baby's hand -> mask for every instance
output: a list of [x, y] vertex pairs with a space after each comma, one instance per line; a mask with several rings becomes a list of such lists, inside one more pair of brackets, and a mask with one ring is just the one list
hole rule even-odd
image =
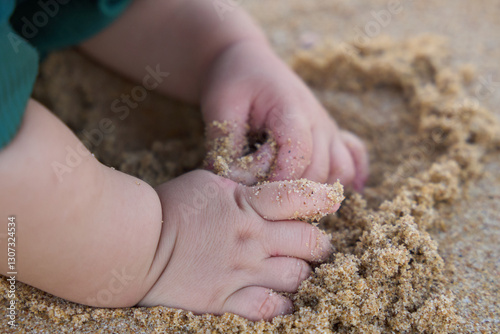
[[[334, 183], [338, 178], [343, 185], [351, 185], [357, 190], [362, 190], [368, 175], [368, 159], [364, 145], [357, 137], [346, 131], [339, 130], [335, 122], [326, 112], [303, 82], [265, 45], [254, 42], [240, 42], [228, 48], [215, 60], [210, 74], [205, 84], [202, 99], [202, 108], [207, 127], [207, 138], [213, 151], [209, 153], [207, 158], [210, 167], [220, 174], [245, 184], [252, 184], [259, 180], [288, 180], [302, 178], [323, 182]], [[277, 154], [269, 143], [261, 146], [253, 155], [242, 161], [237, 159], [248, 153], [243, 148], [248, 133], [267, 133], [277, 142]]]
[[293, 292], [310, 273], [308, 262], [325, 260], [331, 253], [332, 248], [328, 237], [311, 224], [291, 219], [323, 216], [336, 211], [342, 198], [342, 185], [322, 185], [302, 180], [297, 181], [275, 182], [253, 187], [247, 187], [205, 171], [195, 171], [184, 175], [157, 188], [164, 212], [164, 224], [158, 248], [150, 273], [159, 277], [154, 285], [138, 305], [148, 306], [161, 305], [189, 310], [197, 313], [207, 313], [222, 314], [229, 311], [252, 320], [268, 319], [292, 311], [292, 302], [274, 291]]

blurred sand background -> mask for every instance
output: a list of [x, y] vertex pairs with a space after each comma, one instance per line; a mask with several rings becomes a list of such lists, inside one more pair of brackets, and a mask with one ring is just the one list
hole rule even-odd
[[[469, 94], [500, 117], [500, 2], [493, 0], [443, 0], [401, 1], [401, 12], [380, 23], [374, 14], [387, 9], [391, 1], [385, 0], [322, 1], [318, 0], [245, 0], [238, 2], [250, 11], [264, 29], [277, 52], [286, 60], [300, 49], [307, 50], [326, 41], [337, 44], [358, 39], [365, 27], [370, 27], [369, 40], [385, 36], [401, 40], [428, 33], [439, 35], [447, 39], [450, 52], [450, 66], [469, 69], [475, 68], [471, 83], [467, 88]], [[490, 154], [485, 157], [485, 175], [476, 182], [469, 185], [468, 196], [450, 209], [443, 226], [430, 230], [431, 235], [439, 243], [439, 252], [445, 261], [451, 289], [456, 296], [455, 305], [463, 320], [460, 331], [470, 333], [496, 333], [500, 332], [500, 196], [500, 155]], [[149, 182], [160, 183], [199, 166], [203, 156], [203, 126], [196, 108], [183, 105], [165, 98], [151, 95], [125, 120], [120, 123], [116, 130], [95, 153], [107, 164], [128, 171], [141, 171]], [[34, 95], [62, 117], [69, 126], [78, 131], [82, 124], [91, 129], [103, 117], [110, 114], [109, 105], [123, 92], [129, 92], [134, 85], [93, 63], [73, 50], [68, 50], [51, 55], [43, 66]], [[404, 107], [403, 100], [392, 92], [367, 92], [358, 97], [341, 93], [332, 100], [338, 111], [334, 116], [342, 126], [355, 131], [356, 127], [350, 116], [342, 114], [342, 106], [372, 120], [375, 125], [391, 123], [397, 110]], [[49, 308], [37, 313], [25, 311], [19, 317], [26, 324], [24, 331], [36, 330], [54, 332], [59, 329], [92, 332], [97, 328], [87, 322], [81, 327], [55, 322]], [[375, 145], [370, 153], [375, 172], [369, 184], [375, 187], [393, 158]], [[126, 317], [109, 320], [103, 331], [141, 330], [140, 324], [129, 322]], [[160, 167], [151, 155], [151, 150], [154, 145], [166, 159]], [[328, 92], [316, 91], [322, 100], [329, 100]], [[106, 158], [105, 152], [111, 150], [123, 153]], [[0, 330], [5, 332], [4, 316], [2, 307]], [[366, 140], [373, 140], [372, 135], [358, 134]], [[378, 145], [385, 146], [383, 139]]]

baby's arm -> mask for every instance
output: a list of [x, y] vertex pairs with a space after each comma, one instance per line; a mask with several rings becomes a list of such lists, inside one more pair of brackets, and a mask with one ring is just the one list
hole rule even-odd
[[230, 46], [244, 41], [255, 42], [255, 48], [268, 47], [266, 39], [258, 27], [244, 11], [235, 8], [230, 12], [226, 12], [222, 21], [216, 10], [217, 2], [202, 0], [178, 1], [150, 1], [136, 0], [117, 21], [101, 33], [82, 44], [81, 48], [84, 52], [111, 68], [139, 82], [143, 81], [148, 66], [154, 68], [158, 65], [159, 69], [170, 74], [156, 90], [161, 93], [179, 98], [190, 103], [199, 103], [203, 84], [214, 59]]
[[[36, 101], [29, 101], [21, 128], [12, 142], [0, 152], [0, 183], [2, 187], [0, 198], [2, 248], [6, 247], [7, 217], [15, 214], [17, 226], [16, 236], [17, 278], [26, 283], [66, 299], [88, 305], [121, 307], [135, 305], [146, 293], [154, 283], [148, 274], [160, 236], [162, 215], [159, 197], [152, 187], [136, 178], [111, 169], [99, 163], [66, 126]], [[0, 256], [0, 273], [5, 275], [7, 271], [7, 256]]]
[[[273, 51], [258, 27], [241, 8], [231, 7], [232, 1], [211, 1], [201, 0], [179, 1], [151, 1], [135, 0], [129, 9], [112, 25], [98, 35], [83, 43], [82, 48], [86, 53], [113, 69], [142, 83], [152, 67], [163, 74], [170, 73], [157, 88], [159, 92], [201, 105], [203, 117], [207, 124], [207, 137], [209, 141], [220, 136], [216, 127], [209, 127], [215, 121], [222, 122], [227, 121], [235, 125], [230, 135], [234, 138], [228, 163], [232, 169], [226, 175], [233, 180], [252, 185], [257, 180], [249, 172], [239, 173], [237, 165], [229, 162], [244, 155], [244, 142], [248, 131], [259, 134], [270, 133], [277, 144], [277, 152], [269, 153], [274, 150], [271, 145], [264, 145], [256, 152], [249, 169], [266, 172], [270, 164], [274, 169], [267, 175], [269, 180], [295, 179], [303, 177], [314, 181], [334, 183], [338, 178], [345, 185], [352, 185], [356, 190], [361, 190], [368, 176], [368, 158], [363, 143], [355, 136], [340, 129], [306, 86]], [[276, 160], [262, 163], [261, 156], [275, 156]], [[227, 11], [221, 13], [227, 3]]]

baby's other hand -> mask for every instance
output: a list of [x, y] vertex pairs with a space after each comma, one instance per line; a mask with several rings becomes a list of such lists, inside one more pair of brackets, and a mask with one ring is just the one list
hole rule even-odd
[[[207, 124], [207, 140], [213, 144], [219, 137], [219, 150], [222, 136], [231, 136], [230, 147], [223, 148], [225, 154], [230, 154], [229, 164], [246, 154], [244, 147], [248, 133], [269, 134], [277, 143], [277, 151], [268, 143], [261, 146], [251, 156], [244, 168], [236, 163], [230, 165], [226, 174], [218, 172], [215, 159], [220, 156], [220, 152], [212, 151], [207, 155], [209, 168], [238, 182], [249, 184], [266, 179], [271, 181], [304, 178], [320, 182], [334, 183], [338, 178], [343, 185], [352, 185], [355, 190], [362, 190], [368, 175], [368, 157], [363, 143], [353, 134], [339, 129], [335, 122], [327, 113], [308, 88], [266, 45], [253, 42], [240, 42], [227, 49], [214, 63], [205, 85], [202, 100], [202, 107], [204, 118]], [[225, 121], [225, 128], [222, 132], [220, 124]], [[230, 126], [230, 134], [226, 129]]]
[[325, 260], [331, 253], [332, 247], [327, 236], [311, 224], [293, 219], [321, 216], [336, 211], [343, 197], [341, 185], [322, 185], [304, 180], [267, 183], [259, 186], [247, 187], [206, 171], [193, 171], [156, 188], [163, 206], [164, 224], [157, 252], [150, 273], [159, 277], [154, 285], [138, 305], [147, 306], [162, 305], [190, 310], [196, 313], [209, 313], [220, 314], [231, 312], [252, 320], [269, 319], [278, 315], [290, 313], [293, 309], [291, 301], [274, 291], [295, 292], [300, 283], [309, 276], [311, 269], [308, 263]]

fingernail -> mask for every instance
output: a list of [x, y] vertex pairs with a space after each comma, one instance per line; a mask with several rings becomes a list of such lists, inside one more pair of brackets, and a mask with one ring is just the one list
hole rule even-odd
[[333, 251], [333, 246], [331, 243], [330, 238], [323, 234], [320, 234], [317, 238], [321, 240], [318, 240], [316, 248], [314, 251], [314, 262], [320, 262], [326, 260]]

